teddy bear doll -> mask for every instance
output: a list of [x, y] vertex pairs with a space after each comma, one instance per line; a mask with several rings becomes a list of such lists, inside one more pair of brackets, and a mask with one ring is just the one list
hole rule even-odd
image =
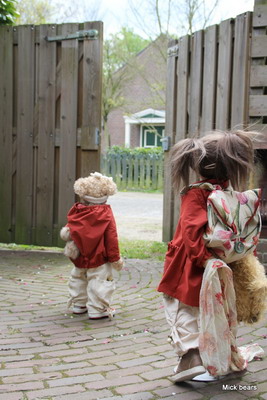
[[267, 279], [265, 273], [265, 269], [256, 256], [252, 254], [249, 254], [241, 259], [228, 264], [233, 272], [233, 280], [236, 296], [237, 321], [246, 323], [247, 324], [254, 324], [264, 317], [266, 309]]
[[98, 172], [93, 172], [88, 177], [80, 178], [74, 182], [74, 191], [79, 197], [79, 202], [75, 203], [69, 211], [67, 217], [67, 224], [60, 230], [60, 236], [66, 243], [64, 250], [64, 254], [71, 260], [74, 265], [69, 281], [69, 290], [70, 298], [68, 306], [74, 305], [72, 310], [74, 314], [82, 314], [87, 312], [90, 319], [97, 319], [106, 317], [113, 318], [115, 311], [110, 305], [111, 300], [115, 287], [112, 270], [121, 270], [123, 266], [123, 261], [120, 256], [117, 231], [114, 217], [110, 205], [106, 204], [108, 196], [116, 194], [117, 189], [116, 185], [113, 181], [112, 177], [105, 176]]

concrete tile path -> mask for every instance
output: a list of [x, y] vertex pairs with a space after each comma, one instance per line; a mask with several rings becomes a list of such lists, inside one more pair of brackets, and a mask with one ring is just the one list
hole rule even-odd
[[[201, 400], [218, 400], [267, 399], [267, 359], [250, 362], [247, 372], [228, 376], [222, 381], [210, 384], [191, 382], [173, 384], [171, 380], [172, 370], [176, 360], [172, 349], [167, 340], [169, 330], [165, 321], [160, 295], [155, 291], [161, 275], [162, 264], [158, 262], [135, 260], [126, 260], [125, 267], [121, 273], [117, 273], [117, 291], [113, 301], [118, 313], [113, 321], [89, 321], [86, 316], [74, 316], [66, 310], [67, 292], [67, 282], [71, 265], [62, 254], [39, 252], [15, 252], [0, 250], [0, 320], [0, 400], [33, 400], [37, 399], [56, 400], [152, 400], [156, 399]], [[266, 350], [267, 336], [266, 325], [262, 323], [252, 327], [241, 327], [239, 331], [239, 344], [243, 345], [252, 341], [257, 342]]]

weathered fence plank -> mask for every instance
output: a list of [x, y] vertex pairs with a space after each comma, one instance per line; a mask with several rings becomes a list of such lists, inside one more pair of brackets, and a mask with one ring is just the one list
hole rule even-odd
[[38, 112], [38, 158], [36, 204], [36, 236], [35, 241], [44, 245], [51, 246], [53, 242], [53, 207], [54, 185], [54, 154], [55, 132], [55, 91], [56, 69], [56, 43], [48, 43], [45, 37], [55, 35], [55, 26], [44, 25], [40, 27], [40, 36], [39, 75]]
[[[60, 108], [61, 112], [60, 152], [59, 177], [59, 201], [58, 220], [59, 228], [66, 223], [66, 209], [69, 209], [74, 200], [73, 184], [76, 178], [76, 135], [75, 135], [77, 128], [77, 97], [72, 94], [77, 92], [78, 58], [78, 41], [75, 39], [63, 41], [62, 44], [61, 72], [61, 104]], [[79, 30], [78, 24], [65, 24], [62, 28], [62, 34], [65, 35]]]
[[267, 96], [265, 95], [250, 95], [250, 99], [249, 114], [251, 117], [255, 117], [266, 116], [267, 114]]
[[205, 31], [204, 42], [204, 49], [203, 72], [203, 85], [202, 108], [202, 113], [200, 135], [215, 128], [215, 123], [216, 88], [217, 62], [217, 38], [218, 30], [216, 25], [210, 27]]
[[192, 36], [191, 41], [191, 64], [190, 85], [189, 108], [189, 122], [188, 131], [191, 136], [195, 136], [198, 135], [200, 127], [200, 122], [202, 98], [202, 75], [203, 53], [203, 31], [198, 31]]
[[218, 66], [217, 88], [216, 109], [216, 128], [218, 129], [225, 130], [229, 128], [230, 120], [230, 112], [229, 114], [230, 106], [231, 85], [232, 63], [232, 49], [233, 29], [233, 25], [232, 20], [226, 20], [221, 23], [219, 27], [219, 43]]
[[253, 36], [252, 41], [251, 57], [266, 57], [267, 55], [267, 45], [265, 35], [261, 35], [263, 36]]
[[249, 61], [250, 51], [250, 37], [252, 18], [252, 13], [246, 13], [236, 17], [235, 23], [235, 35], [233, 64], [232, 83], [231, 115], [231, 127], [234, 128], [242, 129], [247, 125], [248, 117], [248, 98], [249, 94], [248, 89], [249, 71], [250, 65]]
[[[100, 158], [99, 145], [101, 126], [101, 112], [102, 90], [102, 47], [99, 45], [97, 40], [88, 40], [83, 42], [83, 74], [82, 97], [82, 122], [81, 145], [81, 176], [87, 176], [95, 167], [95, 166], [100, 164]], [[103, 41], [103, 25], [98, 22], [87, 22], [83, 25], [85, 30], [97, 30], [99, 39]]]
[[255, 4], [253, 16], [253, 26], [256, 27], [266, 27], [267, 25], [267, 5], [265, 4], [257, 5]]
[[22, 26], [18, 28], [18, 81], [17, 110], [17, 135], [16, 158], [16, 207], [15, 222], [16, 226], [15, 235], [15, 241], [18, 243], [32, 243], [32, 217], [33, 195], [33, 136], [34, 114], [34, 64], [35, 36], [34, 27], [30, 26]]
[[250, 86], [253, 87], [260, 87], [267, 86], [267, 66], [265, 65], [253, 65], [251, 66], [250, 75]]
[[[170, 52], [167, 63], [167, 77], [168, 75], [166, 93], [166, 123], [165, 132], [170, 141], [170, 145], [175, 144], [176, 129], [177, 101], [176, 103], [177, 95], [177, 45], [169, 49]], [[164, 186], [163, 209], [163, 233], [162, 235], [163, 241], [168, 241], [172, 235], [173, 231], [173, 224], [174, 218], [173, 214], [174, 210], [173, 206], [174, 202], [174, 195], [172, 185], [169, 162], [170, 160], [170, 154], [168, 150], [164, 154]]]
[[0, 176], [0, 206], [1, 214], [0, 233], [1, 241], [7, 242], [11, 241], [12, 215], [12, 132], [12, 113], [13, 91], [13, 77], [12, 73], [13, 57], [13, 52], [9, 51], [12, 47], [13, 37], [13, 28], [4, 26], [0, 28], [0, 92], [2, 95], [0, 98], [0, 147], [1, 151], [0, 162], [0, 171], [2, 172]]
[[[188, 128], [189, 121], [188, 114], [188, 97], [190, 96], [189, 91], [190, 87], [189, 84], [190, 64], [189, 60], [190, 46], [190, 37], [187, 35], [180, 39], [178, 43], [179, 47], [179, 56], [177, 62], [177, 96], [176, 117], [176, 131], [175, 142], [185, 138], [187, 134], [190, 135]], [[172, 228], [174, 232], [177, 224], [179, 214], [180, 206], [180, 199], [176, 192], [174, 196], [174, 202], [173, 221]], [[169, 174], [169, 172], [165, 171]]]
[[187, 106], [188, 96], [188, 86], [189, 64], [189, 36], [185, 36], [179, 40], [179, 55], [177, 65], [177, 72], [178, 78], [177, 85], [177, 96], [176, 119], [177, 123], [176, 128], [176, 135], [175, 140], [176, 142], [181, 139], [184, 138], [187, 131], [188, 117], [188, 110]]

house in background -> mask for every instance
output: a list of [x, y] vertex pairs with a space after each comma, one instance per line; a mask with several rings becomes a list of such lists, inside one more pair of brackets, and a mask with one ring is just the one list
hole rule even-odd
[[164, 136], [165, 128], [165, 110], [161, 110], [147, 109], [136, 113], [129, 116], [124, 116], [125, 132], [125, 147], [159, 147], [162, 145], [161, 140]]
[[[121, 93], [123, 100], [122, 106], [110, 112], [107, 122], [107, 129], [110, 139], [110, 146], [116, 145], [128, 147], [150, 147], [161, 146], [160, 139], [164, 136], [165, 126], [165, 96], [167, 72], [166, 70], [168, 41], [166, 37], [160, 37], [135, 56], [135, 59], [131, 65], [126, 65], [122, 68], [129, 72], [129, 78], [122, 82], [121, 89]], [[107, 144], [103, 137], [102, 144], [102, 151], [107, 150]]]

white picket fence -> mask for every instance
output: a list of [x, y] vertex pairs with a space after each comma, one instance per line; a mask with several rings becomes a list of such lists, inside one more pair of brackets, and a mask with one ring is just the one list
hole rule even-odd
[[136, 155], [126, 154], [108, 154], [102, 155], [101, 162], [101, 170], [104, 175], [112, 176], [117, 185], [120, 190], [126, 189], [133, 190], [163, 190], [163, 154], [140, 154]]

